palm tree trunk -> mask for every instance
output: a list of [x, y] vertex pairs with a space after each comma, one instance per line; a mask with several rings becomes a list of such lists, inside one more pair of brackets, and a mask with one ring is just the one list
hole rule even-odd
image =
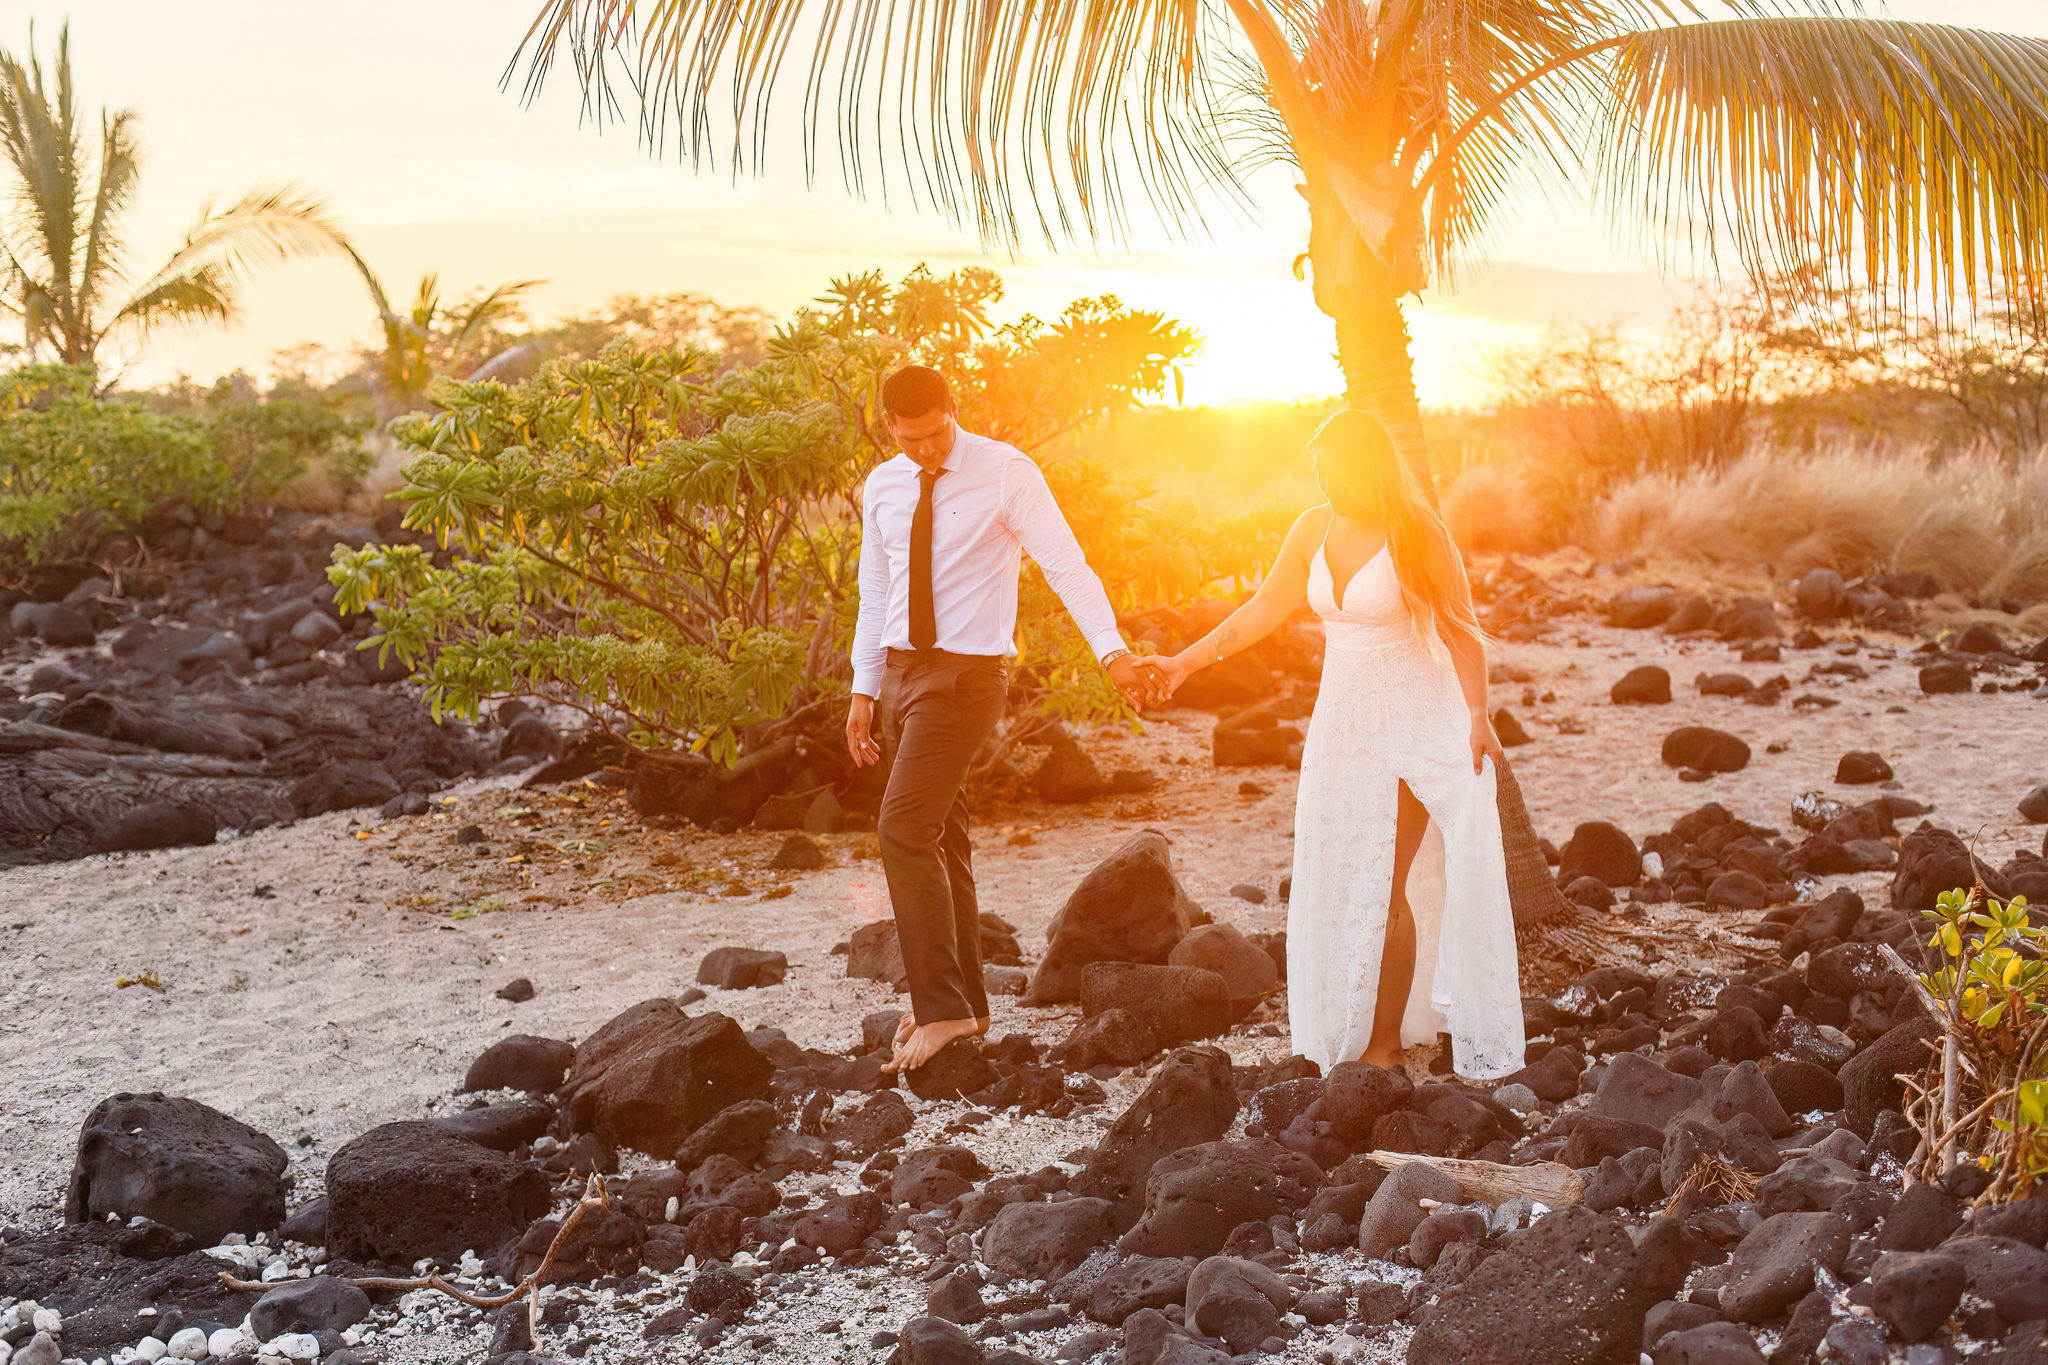
[[1345, 379], [1345, 404], [1371, 412], [1386, 426], [1432, 503], [1437, 497], [1414, 380], [1410, 333], [1399, 301], [1382, 294], [1353, 291], [1334, 315], [1339, 363]]
[[1364, 239], [1330, 183], [1312, 174], [1301, 188], [1310, 210], [1309, 254], [1315, 302], [1335, 323], [1338, 359], [1345, 381], [1345, 403], [1375, 414], [1385, 425], [1433, 504], [1436, 495], [1414, 382], [1411, 340], [1400, 302], [1403, 293], [1421, 284], [1421, 267], [1412, 240], [1398, 232], [1379, 246], [1399, 267], [1392, 271]]

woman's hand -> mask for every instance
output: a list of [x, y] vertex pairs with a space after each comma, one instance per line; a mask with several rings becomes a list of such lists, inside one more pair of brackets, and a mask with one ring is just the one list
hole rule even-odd
[[1484, 759], [1489, 756], [1494, 759], [1497, 771], [1504, 762], [1504, 751], [1487, 714], [1482, 710], [1476, 710], [1472, 714], [1470, 741], [1474, 775], [1482, 772]]
[[1191, 658], [1194, 651], [1185, 650], [1175, 655], [1158, 657], [1151, 660], [1163, 676], [1166, 695], [1170, 697], [1200, 665]]

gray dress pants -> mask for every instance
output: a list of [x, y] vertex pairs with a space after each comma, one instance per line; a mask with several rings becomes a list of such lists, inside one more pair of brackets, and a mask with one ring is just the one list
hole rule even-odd
[[1009, 683], [1004, 659], [997, 657], [891, 650], [882, 690], [883, 740], [888, 779], [878, 814], [877, 831], [916, 1020], [921, 1024], [989, 1016], [982, 976], [979, 913], [972, 871], [968, 809], [961, 789], [973, 759], [1002, 714]]

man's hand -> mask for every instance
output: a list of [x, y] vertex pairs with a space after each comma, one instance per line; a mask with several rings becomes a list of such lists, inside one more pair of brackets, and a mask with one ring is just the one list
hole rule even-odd
[[873, 721], [874, 699], [863, 694], [855, 693], [851, 698], [846, 726], [847, 745], [855, 767], [862, 767], [879, 761], [882, 755], [881, 747], [873, 735]]
[[1133, 707], [1140, 707], [1150, 702], [1162, 701], [1170, 697], [1172, 688], [1164, 672], [1153, 661], [1125, 653], [1108, 660], [1106, 668], [1112, 682]]

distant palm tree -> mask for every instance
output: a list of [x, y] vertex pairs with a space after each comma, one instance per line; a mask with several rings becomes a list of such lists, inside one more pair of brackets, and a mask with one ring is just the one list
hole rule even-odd
[[530, 95], [566, 50], [595, 113], [615, 111], [614, 65], [639, 99], [643, 136], [659, 142], [674, 121], [700, 161], [722, 146], [757, 167], [770, 130], [770, 94], [784, 80], [801, 87], [807, 163], [824, 123], [836, 121], [842, 174], [858, 193], [883, 188], [900, 164], [912, 190], [996, 240], [1019, 240], [1026, 203], [1046, 240], [1123, 230], [1125, 185], [1136, 184], [1173, 228], [1199, 228], [1206, 192], [1233, 190], [1247, 151], [1294, 164], [1309, 211], [1308, 262], [1317, 303], [1333, 320], [1348, 401], [1379, 413], [1428, 480], [1403, 303], [1483, 242], [1516, 188], [1532, 181], [1582, 186], [1621, 223], [1712, 253], [1725, 248], [1754, 276], [1816, 266], [1814, 274], [1948, 305], [2004, 285], [2036, 302], [2048, 251], [2048, 41], [1857, 16], [1855, 0], [1685, 0], [890, 0], [660, 0], [642, 9], [636, 0], [546, 0], [523, 46]]
[[0, 215], [0, 311], [19, 321], [29, 355], [91, 367], [110, 338], [139, 342], [166, 328], [224, 325], [239, 313], [242, 285], [253, 271], [297, 255], [346, 245], [320, 200], [290, 185], [252, 190], [222, 209], [204, 208], [180, 245], [156, 269], [139, 275], [129, 269], [126, 230], [140, 174], [134, 112], [101, 110], [97, 171], [74, 96], [67, 28], [60, 31], [50, 85], [32, 49], [27, 63], [0, 51], [0, 155], [14, 183]]
[[427, 385], [438, 376], [471, 367], [493, 358], [485, 349], [502, 339], [497, 328], [520, 317], [523, 295], [543, 282], [530, 280], [503, 283], [475, 298], [443, 300], [437, 273], [426, 274], [419, 281], [413, 303], [402, 313], [397, 311], [379, 277], [359, 253], [350, 247], [346, 253], [358, 270], [378, 312], [383, 347], [370, 355], [370, 374], [386, 417], [422, 406]]

